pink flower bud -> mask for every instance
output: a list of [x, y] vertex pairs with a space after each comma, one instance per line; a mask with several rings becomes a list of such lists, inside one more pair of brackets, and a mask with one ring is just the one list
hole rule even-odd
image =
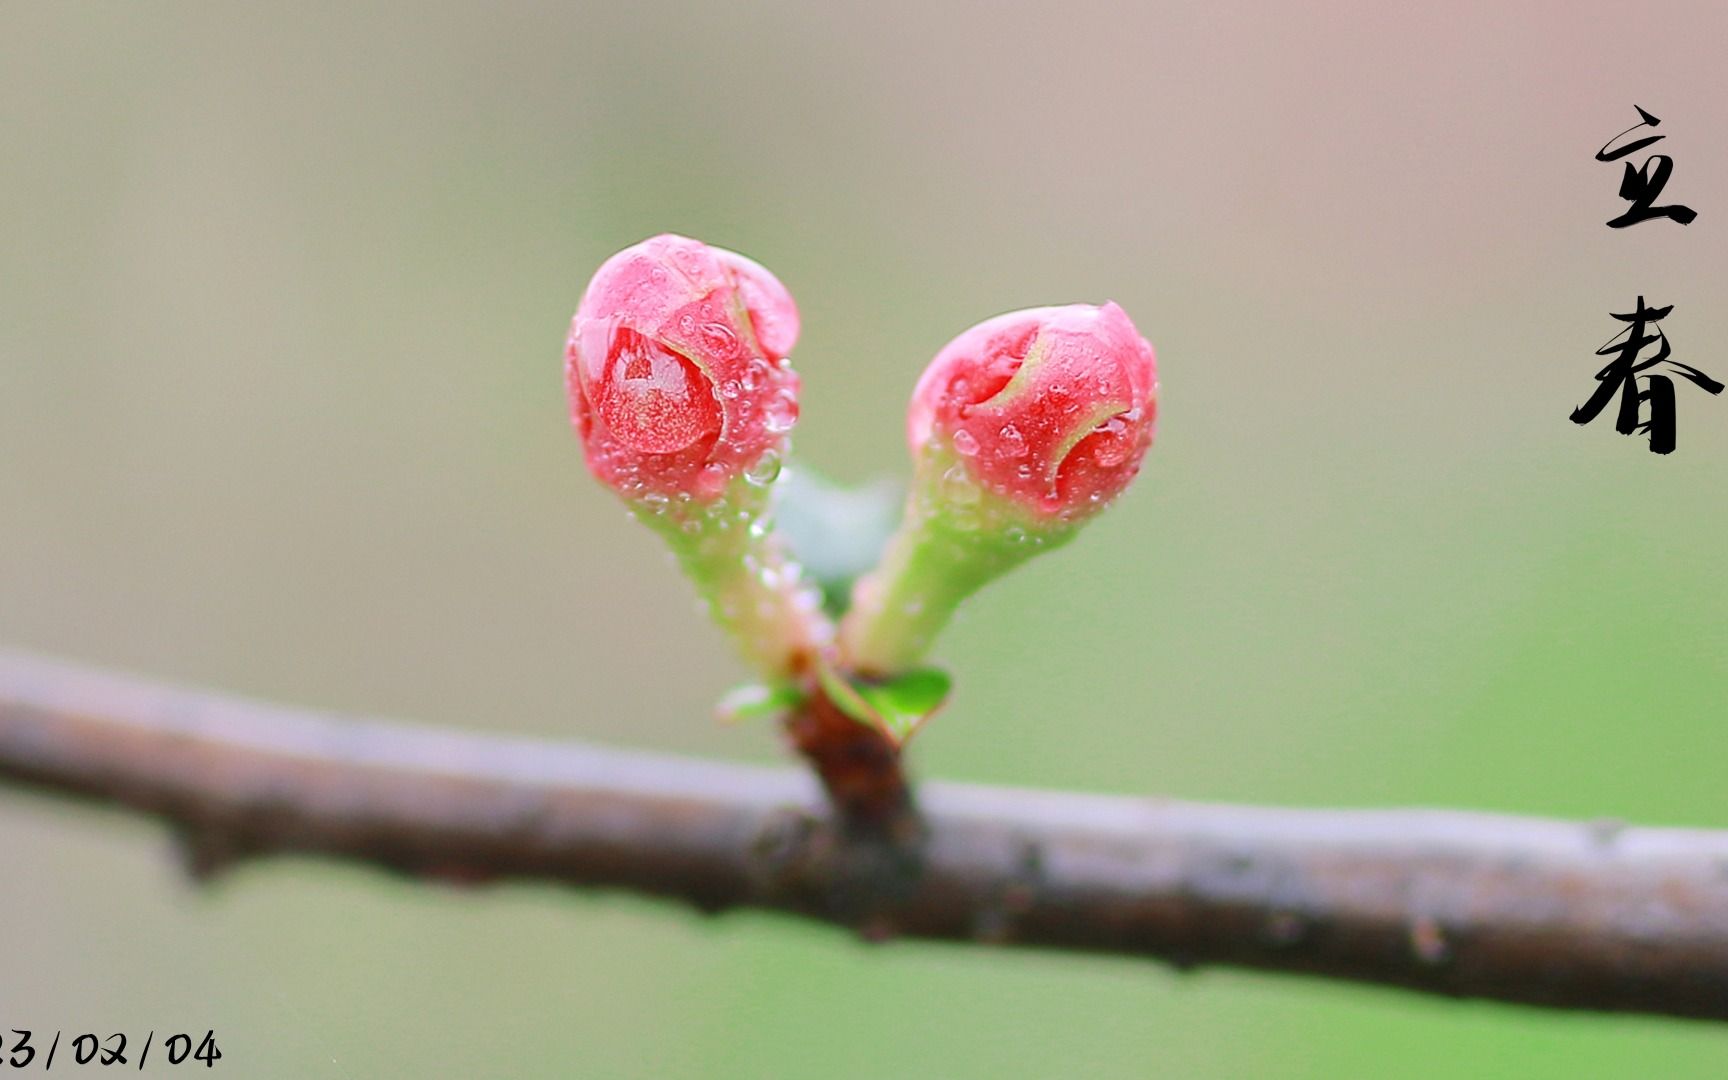
[[716, 499], [736, 476], [766, 479], [776, 467], [797, 413], [798, 379], [785, 360], [798, 336], [799, 318], [790, 294], [769, 271], [740, 255], [666, 233], [621, 251], [606, 261], [594, 275], [575, 314], [566, 350], [566, 380], [572, 415], [594, 475], [626, 498], [689, 496], [700, 503]]
[[965, 331], [942, 349], [920, 379], [909, 410], [908, 433], [915, 459], [932, 451], [952, 454], [973, 483], [1018, 505], [1034, 519], [1075, 520], [1100, 508], [1121, 492], [1135, 475], [1154, 434], [1157, 389], [1154, 351], [1119, 306], [1108, 302], [1101, 307], [1080, 304], [1030, 309], [998, 316]]

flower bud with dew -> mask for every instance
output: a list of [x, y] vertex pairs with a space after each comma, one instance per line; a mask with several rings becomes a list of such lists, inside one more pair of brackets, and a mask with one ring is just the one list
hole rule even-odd
[[573, 319], [565, 354], [565, 375], [572, 416], [592, 474], [625, 502], [634, 516], [662, 535], [713, 611], [759, 672], [775, 680], [787, 675], [824, 632], [815, 597], [783, 555], [768, 529], [769, 489], [780, 470], [798, 412], [798, 379], [786, 359], [798, 336], [799, 317], [789, 292], [769, 271], [740, 255], [668, 233], [648, 239], [611, 257], [595, 272]]
[[887, 675], [916, 663], [962, 599], [1034, 554], [1063, 544], [1128, 486], [1153, 438], [1157, 400], [1155, 353], [1119, 306], [1111, 303], [1030, 309], [996, 317], [965, 331], [941, 350], [918, 382], [909, 411], [907, 432], [916, 469], [903, 520], [878, 569], [859, 582], [841, 632], [842, 649], [858, 669]]

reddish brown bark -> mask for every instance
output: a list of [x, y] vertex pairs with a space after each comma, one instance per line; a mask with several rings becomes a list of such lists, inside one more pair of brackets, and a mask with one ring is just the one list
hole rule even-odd
[[818, 689], [801, 708], [786, 717], [785, 726], [791, 745], [810, 763], [843, 820], [857, 832], [909, 841], [918, 829], [910, 785], [905, 776], [900, 747], [881, 732], [850, 717]]

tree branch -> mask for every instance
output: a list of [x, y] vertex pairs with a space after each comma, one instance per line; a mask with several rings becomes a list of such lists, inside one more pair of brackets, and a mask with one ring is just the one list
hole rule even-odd
[[1184, 968], [1220, 964], [1363, 981], [1435, 993], [1551, 1006], [1728, 1019], [1728, 832], [1581, 824], [1449, 811], [1321, 811], [1212, 805], [933, 783], [918, 790], [925, 831], [916, 845], [897, 847], [834, 827], [818, 787], [804, 772], [712, 763], [566, 743], [477, 735], [331, 717], [166, 687], [0, 650], [0, 779], [122, 806], [164, 819], [180, 832], [193, 871], [207, 876], [250, 857], [290, 852], [342, 857], [440, 880], [546, 879], [682, 899], [710, 912], [749, 906], [849, 925], [871, 939], [900, 936], [1152, 956]]

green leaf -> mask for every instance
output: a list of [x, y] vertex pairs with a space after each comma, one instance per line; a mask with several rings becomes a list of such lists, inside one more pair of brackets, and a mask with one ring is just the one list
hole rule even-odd
[[953, 683], [947, 673], [937, 668], [916, 668], [880, 684], [866, 684], [859, 687], [859, 692], [877, 714], [879, 726], [899, 744], [912, 736], [946, 701]]
[[834, 617], [845, 611], [854, 580], [874, 566], [899, 519], [903, 492], [898, 482], [884, 479], [860, 488], [842, 487], [801, 466], [785, 471], [775, 489], [777, 529], [804, 570], [822, 591], [825, 609]]
[[916, 668], [880, 682], [846, 677], [825, 661], [818, 664], [819, 681], [830, 700], [848, 716], [862, 724], [879, 730], [897, 745], [904, 743], [946, 702], [952, 683], [946, 672], [935, 668]]
[[853, 682], [843, 675], [824, 657], [819, 659], [816, 666], [819, 681], [828, 698], [848, 716], [866, 726], [878, 727], [878, 718], [874, 710]]
[[722, 722], [735, 723], [780, 715], [799, 706], [804, 699], [802, 694], [794, 687], [786, 685], [773, 686], [756, 683], [749, 683], [734, 688], [723, 695], [716, 707]]

